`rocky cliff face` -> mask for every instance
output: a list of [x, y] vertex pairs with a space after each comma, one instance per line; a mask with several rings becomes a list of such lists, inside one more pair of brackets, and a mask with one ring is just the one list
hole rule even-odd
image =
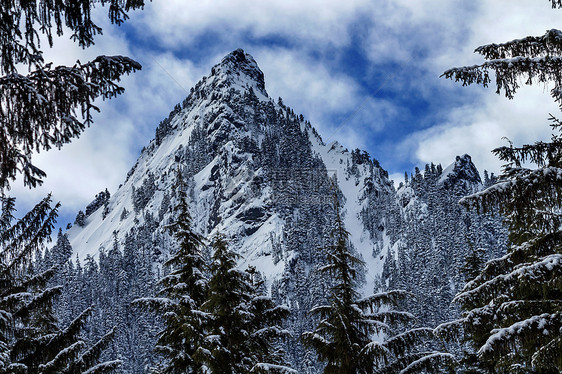
[[330, 237], [334, 217], [333, 200], [335, 194], [341, 202], [344, 222], [351, 235], [351, 244], [367, 265], [360, 286], [366, 294], [378, 289], [398, 287], [408, 289], [421, 296], [408, 306], [423, 311], [422, 322], [439, 323], [457, 312], [447, 304], [464, 282], [459, 270], [470, 247], [481, 246], [500, 252], [505, 239], [497, 218], [481, 217], [462, 211], [457, 202], [460, 197], [481, 188], [480, 177], [469, 156], [460, 157], [444, 172], [440, 167], [428, 166], [424, 173], [418, 172], [405, 184], [396, 189], [379, 163], [365, 152], [357, 150], [350, 152], [338, 143], [325, 144], [310, 123], [281, 102], [272, 100], [266, 92], [264, 76], [254, 59], [242, 50], [236, 50], [224, 58], [158, 126], [155, 138], [143, 151], [121, 186], [79, 225], [75, 225], [68, 232], [71, 245], [81, 260], [104, 255], [115, 247], [135, 248], [150, 258], [155, 278], [160, 272], [162, 263], [176, 247], [165, 226], [173, 219], [177, 170], [181, 170], [189, 190], [191, 213], [196, 231], [208, 238], [218, 233], [222, 233], [241, 256], [239, 267], [255, 266], [263, 275], [272, 294], [277, 301], [289, 305], [292, 311], [289, 323], [296, 339], [287, 343], [288, 354], [300, 373], [313, 372], [318, 367], [314, 356], [304, 351], [298, 340], [301, 332], [314, 326], [308, 311], [323, 299], [329, 280], [321, 278], [314, 270], [324, 259], [322, 248]]
[[156, 242], [166, 236], [164, 228], [172, 214], [170, 202], [174, 197], [175, 170], [180, 168], [189, 186], [195, 229], [207, 238], [219, 232], [229, 237], [246, 262], [255, 265], [272, 281], [281, 277], [285, 267], [302, 249], [290, 247], [289, 230], [300, 230], [317, 231], [316, 243], [302, 243], [309, 247], [321, 247], [323, 235], [328, 233], [332, 202], [332, 183], [339, 189], [344, 205], [345, 218], [357, 250], [369, 257], [377, 238], [371, 238], [361, 221], [359, 215], [367, 193], [393, 194], [394, 190], [385, 171], [374, 163], [367, 154], [348, 151], [337, 143], [325, 145], [310, 123], [283, 104], [268, 97], [262, 73], [253, 58], [241, 50], [236, 50], [211, 69], [211, 74], [200, 81], [181, 105], [176, 106], [170, 117], [160, 123], [155, 139], [145, 148], [124, 182], [105, 204], [87, 217], [82, 227], [76, 226], [69, 230], [70, 241], [81, 258], [96, 254], [100, 248], [110, 248], [115, 236], [121, 241], [132, 228], [142, 226], [150, 215], [159, 223], [153, 235]]

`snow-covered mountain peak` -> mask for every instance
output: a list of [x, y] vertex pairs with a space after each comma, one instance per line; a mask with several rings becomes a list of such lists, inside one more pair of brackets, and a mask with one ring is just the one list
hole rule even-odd
[[439, 182], [443, 184], [446, 188], [450, 188], [460, 183], [469, 188], [469, 190], [480, 187], [482, 182], [478, 171], [472, 160], [470, 155], [466, 154], [460, 156], [456, 156], [456, 160], [444, 170]]
[[[195, 138], [203, 140], [210, 145], [209, 151], [216, 152], [232, 140], [242, 137], [249, 137], [259, 141], [260, 136], [255, 121], [247, 121], [248, 117], [259, 110], [258, 106], [268, 105], [277, 108], [265, 89], [264, 75], [253, 57], [241, 49], [237, 49], [224, 57], [221, 62], [212, 67], [210, 74], [201, 78], [184, 101], [176, 105], [167, 119], [163, 120], [156, 130], [155, 139], [146, 150], [150, 153], [164, 143], [173, 143], [175, 147], [185, 146], [185, 141], [194, 142]], [[177, 150], [166, 149], [162, 152], [173, 152]], [[178, 142], [178, 136], [184, 139]]]
[[215, 89], [224, 87], [237, 89], [238, 90], [252, 87], [253, 90], [256, 90], [264, 96], [267, 97], [265, 85], [264, 75], [257, 63], [252, 56], [241, 49], [237, 49], [224, 57], [219, 64], [215, 65], [211, 70], [211, 75], [204, 79], [208, 84], [210, 83]]
[[[279, 100], [274, 100], [267, 95], [263, 73], [252, 56], [239, 49], [229, 54], [192, 88], [187, 98], [175, 106], [168, 117], [157, 125], [155, 138], [146, 146], [117, 191], [101, 191], [66, 233], [77, 256], [91, 268], [97, 266], [90, 258], [99, 259], [100, 268], [111, 269], [112, 275], [127, 282], [144, 269], [157, 279], [169, 270], [162, 266], [179, 245], [168, 228], [178, 219], [179, 187], [186, 192], [193, 231], [210, 240], [218, 233], [225, 237], [230, 248], [239, 254], [239, 269], [253, 267], [260, 272], [265, 287], [278, 304], [287, 304], [291, 311], [290, 327], [296, 338], [312, 328], [311, 309], [325, 302], [326, 291], [332, 286], [332, 280], [316, 270], [326, 265], [326, 248], [333, 245], [336, 223], [334, 196], [338, 198], [342, 221], [349, 234], [350, 249], [364, 261], [366, 267], [358, 268], [357, 290], [364, 295], [395, 288], [411, 291], [417, 296], [409, 307], [431, 327], [458, 313], [449, 306], [452, 296], [461, 288], [463, 277], [459, 270], [470, 247], [496, 248], [499, 229], [491, 225], [490, 234], [481, 235], [493, 222], [487, 217], [483, 220], [458, 206], [459, 199], [481, 187], [480, 177], [469, 155], [460, 156], [446, 169], [430, 164], [423, 173], [418, 169], [396, 190], [383, 166], [366, 151], [347, 148], [336, 141], [325, 144], [310, 122]], [[305, 353], [297, 339], [285, 348], [298, 373], [311, 373]], [[104, 313], [96, 313], [105, 325]]]
[[[79, 259], [101, 258], [114, 248], [137, 251], [161, 275], [162, 265], [177, 248], [178, 243], [168, 229], [177, 218], [178, 188], [185, 188], [194, 231], [209, 239], [219, 232], [227, 239], [230, 248], [238, 253], [240, 270], [252, 265], [263, 275], [264, 283], [278, 302], [287, 304], [292, 310], [296, 337], [309, 327], [308, 311], [322, 300], [318, 298], [330, 284], [315, 270], [324, 265], [326, 247], [332, 243], [335, 219], [334, 195], [338, 196], [344, 226], [349, 233], [351, 247], [366, 264], [358, 279], [362, 295], [397, 285], [415, 268], [421, 276], [412, 278], [412, 285], [420, 279], [436, 280], [433, 264], [441, 271], [449, 257], [449, 242], [441, 232], [455, 232], [455, 244], [465, 250], [467, 231], [457, 229], [462, 218], [457, 201], [481, 185], [479, 175], [469, 155], [460, 156], [444, 171], [433, 165], [423, 174], [418, 171], [397, 192], [381, 164], [366, 151], [348, 149], [336, 141], [326, 145], [312, 125], [280, 100], [274, 100], [267, 95], [263, 73], [252, 56], [239, 49], [229, 54], [192, 88], [190, 93], [157, 127], [155, 137], [145, 148], [118, 190], [101, 192], [68, 231], [68, 238]], [[420, 252], [428, 259], [443, 257], [441, 263], [407, 264], [405, 259], [417, 259]], [[452, 284], [461, 284], [450, 273], [439, 287], [450, 289]], [[295, 357], [301, 355], [298, 347], [292, 350]], [[465, 253], [459, 251], [458, 259], [464, 259]], [[423, 239], [423, 247], [414, 244]], [[427, 284], [424, 292], [435, 286]], [[423, 305], [434, 303], [434, 298]]]

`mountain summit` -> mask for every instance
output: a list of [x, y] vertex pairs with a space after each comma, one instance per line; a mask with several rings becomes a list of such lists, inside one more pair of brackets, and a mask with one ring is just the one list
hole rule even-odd
[[481, 187], [482, 181], [478, 171], [471, 158], [468, 154], [461, 156], [457, 156], [455, 162], [443, 171], [440, 181], [448, 188], [451, 188], [461, 183], [463, 188], [469, 188], [469, 190], [476, 190]]
[[266, 96], [264, 75], [253, 57], [245, 52], [241, 49], [237, 49], [224, 57], [220, 63], [214, 66], [211, 70], [211, 77], [225, 77], [229, 84], [237, 83], [242, 86], [250, 84], [249, 85], [253, 86]]
[[[329, 245], [334, 226], [333, 196], [337, 193], [346, 230], [350, 232], [350, 248], [368, 265], [360, 277], [362, 290], [366, 294], [392, 287], [404, 288], [420, 296], [414, 307], [427, 326], [448, 319], [457, 312], [449, 306], [452, 296], [464, 282], [460, 270], [469, 247], [497, 248], [502, 239], [497, 227], [492, 235], [475, 237], [473, 232], [489, 230], [490, 223], [460, 209], [457, 202], [467, 191], [458, 188], [448, 189], [438, 182], [444, 173], [440, 167], [427, 167], [425, 174], [417, 173], [397, 190], [380, 164], [366, 152], [358, 150], [349, 151], [337, 143], [326, 145], [311, 124], [287, 106], [270, 98], [265, 89], [264, 76], [253, 57], [238, 48], [211, 69], [211, 74], [201, 79], [186, 98], [157, 126], [155, 137], [145, 148], [117, 191], [102, 193], [86, 213], [82, 213], [68, 233], [70, 243], [81, 260], [101, 259], [121, 248], [124, 253], [136, 253], [137, 260], [157, 276], [166, 270], [161, 266], [178, 247], [167, 227], [176, 218], [177, 186], [186, 185], [194, 229], [207, 239], [221, 232], [240, 256], [239, 267], [256, 267], [276, 302], [288, 305], [291, 310], [290, 325], [295, 339], [287, 343], [286, 351], [298, 372], [313, 372], [318, 365], [307, 355], [298, 338], [303, 331], [310, 331], [315, 324], [308, 312], [321, 301], [330, 282], [316, 271], [325, 261], [324, 248]], [[468, 157], [458, 158], [447, 177], [455, 173], [456, 182], [472, 183], [480, 176]]]

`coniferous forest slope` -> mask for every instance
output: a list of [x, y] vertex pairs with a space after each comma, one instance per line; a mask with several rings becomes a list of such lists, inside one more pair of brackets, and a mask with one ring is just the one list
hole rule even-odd
[[[91, 123], [95, 97], [110, 98], [124, 92], [117, 84], [121, 76], [142, 69], [136, 61], [120, 56], [100, 56], [89, 63], [55, 67], [43, 60], [37, 26], [52, 47], [52, 28], [60, 34], [68, 28], [79, 45], [88, 48], [101, 30], [90, 18], [91, 0], [77, 7], [71, 2], [7, 2], [0, 5], [2, 24], [0, 35], [0, 279], [0, 373], [328, 373], [349, 374], [386, 373], [519, 373], [554, 374], [562, 372], [562, 134], [562, 121], [551, 115], [552, 139], [521, 146], [512, 144], [492, 150], [505, 164], [499, 177], [478, 172], [469, 155], [458, 156], [448, 167], [431, 164], [407, 174], [397, 187], [377, 160], [362, 150], [349, 151], [337, 142], [325, 144], [311, 123], [288, 107], [281, 98], [274, 100], [266, 92], [265, 77], [252, 57], [240, 49], [225, 56], [157, 126], [156, 133], [116, 191], [101, 190], [52, 245], [48, 245], [60, 205], [47, 196], [19, 219], [15, 218], [15, 199], [6, 194], [18, 174], [30, 188], [42, 183], [45, 173], [32, 164], [33, 153], [72, 141]], [[554, 82], [551, 95], [562, 106], [562, 32], [549, 29], [544, 35], [476, 48], [485, 60], [482, 64], [447, 70], [442, 76], [467, 84], [496, 84], [497, 92], [513, 98], [522, 78], [526, 84]], [[127, 11], [144, 7], [144, 1], [104, 1], [110, 21], [119, 25], [127, 19]], [[562, 1], [551, 0], [552, 8], [562, 8]], [[22, 65], [29, 67], [26, 74], [17, 73]]]
[[282, 341], [288, 360], [298, 372], [312, 372], [322, 366], [313, 352], [303, 347], [299, 335], [314, 328], [318, 318], [308, 312], [326, 300], [332, 277], [317, 271], [326, 261], [325, 247], [331, 242], [336, 221], [332, 194], [337, 193], [344, 228], [349, 232], [349, 250], [366, 264], [359, 268], [355, 285], [361, 296], [397, 289], [412, 293], [398, 301], [399, 307], [418, 318], [412, 325], [432, 327], [459, 316], [459, 308], [450, 301], [465, 283], [464, 258], [478, 250], [483, 261], [504, 254], [507, 237], [499, 217], [490, 214], [480, 215], [458, 206], [459, 199], [494, 183], [494, 176], [482, 179], [468, 155], [460, 156], [447, 168], [431, 164], [422, 172], [416, 169], [396, 188], [379, 162], [362, 150], [349, 151], [337, 143], [325, 144], [311, 124], [279, 100], [272, 100], [266, 92], [264, 76], [254, 59], [242, 50], [236, 50], [225, 57], [157, 127], [155, 137], [145, 148], [117, 192], [103, 191], [78, 215], [72, 228], [59, 236], [59, 243], [51, 251], [70, 244], [74, 253], [60, 310], [78, 310], [91, 303], [98, 306], [90, 333], [92, 338], [109, 326], [125, 326], [118, 330], [112, 349], [123, 359], [126, 370], [136, 372], [155, 359], [152, 349], [160, 326], [154, 316], [131, 309], [130, 302], [137, 298], [153, 296], [159, 287], [155, 283], [170, 270], [162, 265], [177, 251], [178, 243], [168, 226], [176, 220], [180, 189], [174, 186], [183, 183], [194, 232], [209, 240], [221, 233], [237, 256], [238, 269], [253, 267], [262, 277], [263, 287], [278, 305], [286, 305], [290, 312], [284, 326], [292, 335]]

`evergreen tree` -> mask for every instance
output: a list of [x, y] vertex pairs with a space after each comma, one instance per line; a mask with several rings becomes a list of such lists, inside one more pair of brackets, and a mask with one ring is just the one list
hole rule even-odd
[[207, 282], [203, 273], [205, 263], [201, 252], [202, 238], [191, 230], [191, 219], [188, 208], [188, 198], [184, 181], [179, 168], [176, 177], [176, 190], [178, 194], [179, 202], [175, 208], [178, 213], [176, 220], [170, 227], [179, 243], [178, 251], [164, 264], [171, 269], [170, 273], [161, 279], [159, 283], [161, 288], [158, 292], [159, 297], [139, 299], [135, 300], [135, 304], [140, 304], [163, 315], [165, 327], [159, 334], [156, 350], [166, 358], [162, 372], [167, 373], [183, 373], [198, 372], [200, 364], [193, 359], [193, 355], [200, 344], [202, 335], [202, 313], [198, 310], [205, 299], [207, 288]]
[[355, 280], [357, 276], [357, 268], [365, 264], [349, 250], [347, 241], [349, 234], [345, 229], [339, 213], [339, 204], [335, 196], [336, 215], [335, 244], [327, 248], [327, 265], [319, 269], [335, 279], [329, 298], [329, 305], [317, 306], [310, 311], [314, 314], [319, 314], [322, 318], [315, 331], [303, 334], [304, 343], [315, 349], [320, 359], [328, 364], [323, 373], [348, 373], [352, 374], [372, 372], [373, 362], [367, 353], [367, 348], [371, 342], [371, 335], [377, 331], [378, 326], [369, 319], [357, 302], [360, 296], [355, 289]]
[[[54, 146], [59, 147], [77, 137], [92, 123], [92, 112], [99, 109], [92, 103], [96, 97], [112, 98], [125, 90], [116, 84], [122, 76], [141, 69], [140, 64], [124, 56], [100, 56], [89, 62], [83, 63], [78, 61], [72, 66], [55, 66], [44, 61], [40, 47], [40, 33], [46, 36], [49, 47], [53, 46], [53, 31], [60, 37], [67, 28], [72, 34], [71, 38], [84, 48], [94, 45], [94, 35], [102, 32], [101, 28], [93, 22], [91, 15], [94, 4], [109, 5], [109, 20], [119, 25], [128, 18], [126, 11], [143, 7], [144, 0], [28, 1], [5, 0], [0, 3], [0, 18], [2, 22], [0, 33], [0, 104], [3, 109], [0, 113], [0, 125], [3, 130], [0, 136], [0, 189], [9, 188], [10, 180], [15, 180], [17, 173], [24, 173], [24, 184], [33, 187], [41, 183], [45, 173], [31, 163], [32, 152], [42, 149], [47, 150]], [[19, 74], [20, 65], [30, 68], [27, 75]], [[79, 108], [82, 120], [75, 114]]]
[[[465, 206], [475, 208], [482, 212], [495, 209], [505, 216], [510, 232], [510, 246], [506, 256], [488, 261], [482, 270], [455, 298], [465, 311], [464, 318], [456, 323], [463, 327], [477, 354], [469, 357], [467, 366], [503, 373], [558, 373], [562, 368], [562, 339], [559, 332], [562, 327], [562, 248], [559, 241], [562, 237], [560, 210], [562, 206], [562, 185], [559, 177], [562, 173], [562, 135], [553, 135], [551, 142], [538, 142], [532, 145], [502, 147], [493, 151], [506, 163], [499, 182], [484, 191], [461, 200]], [[520, 165], [525, 161], [537, 166], [534, 170]], [[553, 128], [559, 133], [562, 124], [557, 120]]]
[[59, 229], [56, 244], [49, 250], [45, 250], [45, 255], [42, 260], [36, 256], [34, 263], [35, 270], [44, 271], [52, 267], [55, 269], [53, 276], [48, 281], [47, 286], [51, 287], [60, 286], [62, 287], [60, 296], [55, 300], [54, 307], [55, 313], [58, 319], [62, 323], [70, 323], [84, 308], [74, 312], [71, 304], [73, 301], [69, 296], [68, 288], [72, 286], [69, 283], [73, 281], [72, 276], [73, 272], [71, 268], [70, 261], [73, 251], [67, 235], [62, 233], [62, 229]]
[[[137, 298], [154, 294], [155, 277], [152, 272], [153, 261], [149, 251], [144, 251], [142, 246], [137, 243], [133, 234], [127, 234], [124, 241], [122, 267], [124, 275], [121, 287], [125, 295], [119, 302], [123, 304], [124, 313], [121, 317], [120, 340], [120, 352], [125, 356], [124, 365], [132, 373], [140, 372], [151, 365], [155, 358], [152, 352], [152, 348], [155, 344], [155, 334], [163, 328], [155, 316], [142, 313], [135, 309], [130, 307], [130, 303]], [[150, 244], [145, 245], [150, 248]]]
[[282, 328], [283, 323], [287, 318], [290, 312], [286, 306], [278, 306], [267, 294], [261, 274], [251, 267], [246, 270], [250, 278], [250, 307], [249, 336], [247, 342], [248, 349], [253, 359], [254, 363], [253, 371], [257, 373], [263, 372], [268, 373], [273, 372], [290, 373], [295, 372], [285, 365], [285, 354], [280, 348], [280, 340], [290, 335], [289, 331]]
[[[499, 44], [494, 43], [478, 47], [475, 52], [481, 54], [487, 61], [479, 65], [468, 66], [450, 69], [444, 72], [442, 76], [459, 81], [464, 85], [479, 84], [486, 86], [491, 83], [490, 72], [494, 73], [497, 94], [504, 92], [505, 96], [511, 99], [520, 87], [519, 83], [521, 78], [528, 85], [535, 83], [545, 83], [553, 82], [554, 86], [550, 92], [553, 97], [562, 107], [562, 31], [554, 29], [550, 29], [541, 37], [530, 36]], [[550, 0], [554, 8], [562, 8], [562, 0]]]
[[2, 205], [0, 253], [0, 320], [0, 346], [4, 362], [0, 362], [0, 369], [7, 372], [32, 368], [37, 368], [42, 357], [34, 357], [36, 353], [33, 347], [33, 343], [44, 336], [52, 333], [56, 328], [54, 319], [51, 312], [51, 306], [54, 296], [60, 292], [59, 288], [43, 289], [48, 278], [52, 275], [52, 269], [37, 275], [33, 276], [30, 268], [33, 256], [40, 249], [44, 249], [44, 242], [48, 240], [57, 215], [58, 204], [52, 208], [50, 196], [44, 199], [20, 220], [14, 224], [15, 199], [2, 196], [1, 201]]
[[83, 211], [81, 209], [77, 214], [76, 218], [75, 219], [74, 224], [79, 225], [77, 226], [83, 227], [85, 224], [85, 219], [86, 217]]
[[57, 216], [58, 204], [51, 206], [51, 197], [47, 196], [20, 220], [13, 224], [14, 198], [1, 197], [2, 211], [0, 223], [0, 373], [76, 373], [88, 370], [93, 373], [113, 372], [120, 364], [119, 360], [98, 364], [99, 356], [111, 338], [111, 333], [89, 349], [85, 350], [86, 344], [79, 338], [80, 330], [92, 309], [85, 311], [65, 328], [60, 328], [52, 310], [54, 299], [60, 292], [61, 286], [47, 287], [48, 282], [55, 272], [54, 267], [41, 272], [33, 272], [33, 255], [43, 249], [48, 241]]
[[[321, 361], [326, 362], [324, 374], [393, 373], [397, 372], [406, 373], [437, 368], [441, 362], [448, 362], [452, 357], [448, 354], [417, 349], [424, 346], [423, 339], [432, 336], [432, 330], [428, 328], [419, 328], [397, 333], [395, 327], [415, 318], [410, 313], [393, 310], [389, 307], [396, 305], [398, 300], [406, 295], [406, 291], [396, 290], [375, 294], [362, 298], [356, 290], [358, 278], [358, 272], [363, 270], [364, 262], [349, 249], [348, 233], [345, 229], [339, 211], [339, 203], [336, 194], [334, 201], [336, 216], [334, 239], [334, 244], [327, 247], [326, 265], [319, 270], [330, 276], [333, 282], [328, 300], [330, 304], [315, 307], [310, 312], [314, 314], [319, 314], [322, 319], [314, 331], [303, 334], [303, 339], [306, 344], [315, 349]], [[382, 342], [372, 339], [376, 335], [383, 338]]]
[[475, 278], [480, 273], [483, 268], [485, 261], [485, 250], [481, 248], [475, 248], [470, 251], [465, 260], [465, 265], [460, 269], [465, 277], [467, 283], [468, 282]]
[[122, 221], [128, 217], [129, 213], [126, 208], [123, 208], [123, 209], [120, 216], [120, 221]]
[[[482, 271], [454, 298], [464, 309], [463, 318], [449, 325], [462, 327], [475, 352], [466, 359], [467, 371], [498, 373], [558, 373], [562, 371], [562, 248], [560, 244], [562, 219], [560, 213], [562, 206], [562, 147], [561, 122], [552, 117], [554, 133], [550, 141], [515, 147], [511, 144], [492, 151], [506, 163], [497, 183], [478, 193], [461, 200], [462, 204], [479, 212], [496, 211], [504, 216], [509, 229], [510, 246], [506, 255], [487, 262]], [[503, 91], [511, 99], [519, 87], [518, 78], [525, 78], [525, 84], [555, 82], [551, 94], [562, 107], [562, 31], [550, 30], [540, 37], [527, 37], [500, 44], [486, 45], [475, 49], [489, 61], [477, 66], [457, 68], [446, 71], [443, 76], [468, 84], [490, 84], [489, 71], [495, 71], [497, 92]], [[562, 2], [551, 0], [553, 8], [562, 8]], [[445, 325], [442, 330], [446, 334], [450, 329]]]
[[200, 309], [207, 314], [205, 337], [197, 353], [198, 358], [209, 372], [217, 374], [270, 373], [297, 373], [284, 365], [281, 357], [275, 346], [275, 341], [287, 333], [278, 326], [288, 314], [287, 308], [275, 306], [271, 299], [258, 292], [259, 282], [255, 282], [257, 274], [252, 268], [249, 272], [237, 270], [237, 254], [229, 250], [224, 239], [219, 236], [212, 242], [214, 251], [210, 268], [212, 276], [209, 282], [209, 290], [207, 299]]

